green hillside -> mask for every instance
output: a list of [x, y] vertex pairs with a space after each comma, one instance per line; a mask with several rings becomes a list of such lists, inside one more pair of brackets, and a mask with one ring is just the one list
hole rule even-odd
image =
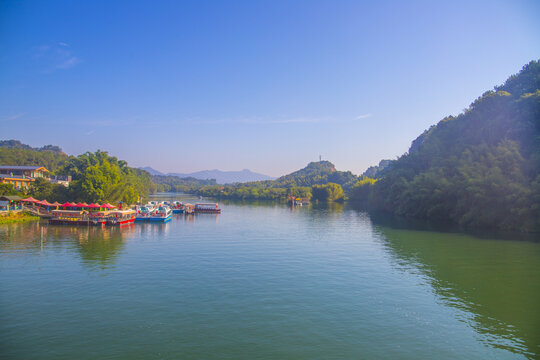
[[504, 84], [486, 92], [469, 106], [463, 113], [455, 117], [449, 116], [427, 130], [412, 142], [409, 152], [389, 164], [380, 180], [375, 182], [365, 179], [354, 188], [352, 197], [360, 205], [408, 217], [435, 220], [466, 227], [534, 231], [540, 230], [540, 62], [532, 61], [517, 74], [510, 77]]
[[72, 176], [72, 181], [69, 188], [57, 184], [53, 184], [43, 179], [38, 179], [29, 190], [15, 191], [11, 185], [4, 184], [0, 186], [0, 195], [9, 194], [30, 195], [36, 198], [62, 202], [69, 201], [102, 202], [113, 202], [122, 201], [130, 203], [136, 202], [139, 197], [144, 197], [149, 194], [156, 191], [156, 185], [152, 182], [149, 172], [129, 167], [126, 161], [120, 160], [100, 150], [94, 153], [87, 152], [78, 156], [68, 156], [57, 146], [49, 145], [39, 148], [33, 148], [16, 140], [0, 141], [0, 165], [37, 165], [44, 166], [54, 174]]
[[251, 182], [226, 186], [205, 186], [197, 190], [198, 195], [226, 198], [253, 199], [281, 199], [291, 195], [302, 197], [311, 197], [312, 186], [333, 183], [340, 185], [346, 191], [350, 191], [358, 181], [358, 177], [350, 172], [337, 171], [332, 163], [328, 161], [322, 161], [320, 162], [311, 162], [304, 168], [274, 180]]
[[68, 159], [68, 155], [65, 154], [59, 146], [47, 145], [40, 148], [32, 148], [31, 146], [24, 144], [17, 140], [4, 140], [0, 142], [0, 165], [16, 165], [20, 166], [24, 165], [31, 166], [43, 166], [53, 173], [59, 167]]

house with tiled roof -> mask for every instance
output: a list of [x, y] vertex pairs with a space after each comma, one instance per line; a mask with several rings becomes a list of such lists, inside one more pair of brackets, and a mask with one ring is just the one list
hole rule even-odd
[[32, 182], [34, 182], [36, 178], [43, 177], [48, 178], [49, 171], [43, 166], [24, 166], [4, 165], [0, 165], [0, 183], [5, 184], [12, 184], [15, 189], [19, 189], [28, 188]]

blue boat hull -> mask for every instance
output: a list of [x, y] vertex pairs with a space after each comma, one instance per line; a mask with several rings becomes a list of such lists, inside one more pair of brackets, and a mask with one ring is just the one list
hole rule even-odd
[[166, 217], [150, 217], [149, 220], [151, 222], [167, 222], [171, 220], [172, 216], [170, 215]]
[[173, 214], [180, 214], [184, 213], [184, 209], [174, 209], [172, 210]]

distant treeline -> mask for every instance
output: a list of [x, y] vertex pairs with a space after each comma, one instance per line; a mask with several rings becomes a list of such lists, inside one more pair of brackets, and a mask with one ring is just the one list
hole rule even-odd
[[162, 175], [152, 175], [151, 178], [155, 184], [158, 192], [175, 192], [194, 193], [198, 191], [201, 187], [206, 186], [213, 186], [217, 185], [216, 180], [214, 179], [203, 180], [194, 178], [193, 177], [181, 178], [176, 176]]
[[485, 93], [470, 105], [468, 109], [456, 117], [447, 117], [426, 131], [413, 141], [409, 152], [387, 165], [379, 179], [362, 178], [354, 187], [350, 197], [361, 206], [408, 217], [435, 220], [471, 228], [490, 228], [540, 232], [540, 63], [532, 61], [517, 74], [510, 77], [505, 84]]
[[[349, 172], [337, 171], [332, 163], [325, 161], [320, 162], [312, 162], [302, 169], [274, 180], [259, 181], [253, 182], [233, 184], [224, 186], [219, 185], [205, 186], [195, 190], [196, 194], [203, 196], [208, 196], [223, 199], [249, 199], [282, 200], [292, 196], [306, 198], [311, 198], [315, 190], [315, 200], [326, 201], [342, 200], [344, 197], [344, 190], [351, 190], [358, 180], [358, 177]], [[335, 186], [339, 187], [341, 195], [334, 199]], [[318, 189], [322, 191], [317, 192]]]

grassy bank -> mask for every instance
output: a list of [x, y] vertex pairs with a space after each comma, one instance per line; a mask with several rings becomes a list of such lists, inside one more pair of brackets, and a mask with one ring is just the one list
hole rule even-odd
[[0, 224], [6, 224], [18, 222], [26, 222], [39, 220], [39, 217], [27, 214], [28, 213], [18, 212], [14, 212], [11, 211], [7, 212], [0, 212]]

